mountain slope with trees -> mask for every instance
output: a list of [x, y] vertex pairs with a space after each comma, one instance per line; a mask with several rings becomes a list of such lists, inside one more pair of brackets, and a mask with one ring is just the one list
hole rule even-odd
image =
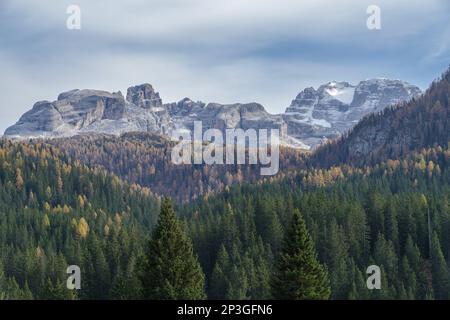
[[[173, 171], [166, 169], [167, 144], [147, 137], [93, 138], [80, 137], [71, 148], [70, 141], [48, 142], [12, 142], [0, 139], [0, 299], [137, 299], [160, 298], [258, 299], [281, 298], [382, 299], [450, 299], [450, 146], [448, 134], [449, 71], [419, 99], [365, 119], [346, 137], [321, 149], [310, 158], [310, 166], [302, 166], [303, 155], [286, 155], [287, 163], [300, 165], [265, 180], [256, 179], [249, 168], [249, 183], [239, 181], [217, 189], [223, 192], [206, 193], [198, 186], [178, 199], [178, 207], [172, 208], [167, 199], [162, 207], [160, 198], [138, 183], [149, 176], [139, 173], [139, 164], [149, 159], [149, 165], [159, 162], [159, 175], [152, 185], [174, 193], [193, 183], [211, 185], [215, 179], [211, 172], [221, 175], [230, 169], [188, 167]], [[67, 266], [79, 265], [82, 271], [82, 290], [66, 290]], [[367, 267], [375, 264], [381, 268], [381, 290], [369, 290], [366, 285]], [[362, 149], [358, 141], [369, 132], [377, 132]], [[179, 201], [192, 199], [197, 194], [196, 200], [185, 204]], [[186, 185], [180, 182], [188, 177], [192, 177]], [[154, 147], [158, 155], [147, 154]], [[355, 148], [364, 153], [350, 153]]]
[[[450, 227], [450, 178], [449, 174], [450, 146], [449, 113], [450, 69], [421, 97], [408, 103], [389, 108], [382, 113], [366, 117], [346, 136], [321, 148], [308, 159], [308, 169], [302, 169], [282, 179], [258, 186], [241, 185], [210, 199], [199, 201], [188, 214], [188, 222], [193, 225], [190, 229], [201, 233], [191, 232], [209, 281], [209, 294], [224, 298], [229, 297], [238, 298], [233, 294], [238, 286], [241, 297], [252, 297], [253, 287], [270, 282], [265, 271], [259, 273], [265, 277], [255, 276], [254, 264], [257, 258], [251, 256], [244, 265], [242, 255], [257, 251], [260, 243], [266, 247], [267, 253], [259, 263], [273, 271], [274, 261], [280, 253], [281, 241], [294, 211], [299, 210], [304, 216], [318, 253], [319, 261], [325, 264], [329, 270], [332, 299], [449, 299]], [[365, 283], [367, 267], [373, 264], [380, 265], [382, 274], [382, 290], [368, 290]], [[236, 261], [234, 267], [240, 269], [240, 281], [233, 282], [232, 273], [223, 271], [224, 261]], [[216, 290], [216, 283], [225, 283], [232, 293], [222, 294]], [[264, 291], [264, 297], [270, 296], [270, 291]]]
[[439, 79], [433, 82], [429, 88], [423, 95], [408, 102], [386, 108], [382, 112], [366, 116], [351, 130], [340, 138], [325, 145], [319, 149], [309, 161], [310, 165], [327, 167], [343, 163], [355, 165], [373, 165], [381, 161], [389, 159], [396, 159], [406, 155], [412, 151], [436, 145], [445, 146], [450, 139], [450, 67]]
[[[174, 164], [171, 160], [171, 151], [175, 143], [159, 135], [148, 133], [128, 133], [119, 137], [110, 135], [83, 135], [67, 138], [53, 139], [44, 141], [63, 151], [71, 158], [91, 167], [100, 166], [127, 181], [149, 187], [153, 193], [171, 197], [178, 203], [187, 203], [198, 198], [211, 196], [235, 184], [246, 182], [258, 183], [263, 180], [273, 180], [274, 176], [260, 176], [260, 165], [238, 165]], [[304, 161], [306, 153], [300, 150], [282, 147], [280, 151], [280, 169], [277, 177], [282, 177], [290, 171], [297, 169]]]
[[[134, 271], [148, 232], [156, 222], [159, 205], [158, 199], [150, 193], [149, 189], [125, 182], [101, 169], [90, 169], [76, 162], [71, 162], [58, 150], [42, 144], [12, 143], [3, 139], [0, 143], [0, 297], [7, 299], [37, 298], [42, 299], [62, 298], [69, 299], [77, 298], [92, 299], [118, 297], [117, 287], [125, 279], [127, 286], [121, 289], [120, 296], [135, 297], [139, 289], [137, 275]], [[69, 265], [78, 265], [82, 271], [82, 289], [76, 293], [66, 289], [66, 270]]]
[[[274, 261], [280, 253], [281, 240], [296, 209], [302, 213], [318, 254], [319, 261], [327, 266], [331, 285], [331, 299], [449, 299], [450, 227], [450, 175], [449, 171], [450, 151], [446, 148], [437, 147], [423, 150], [402, 160], [389, 160], [373, 167], [357, 168], [345, 166], [305, 171], [281, 181], [257, 186], [241, 185], [210, 199], [198, 203], [188, 210], [186, 220], [208, 281], [208, 295], [218, 298], [270, 298], [270, 275], [273, 271]], [[374, 264], [380, 266], [382, 277], [382, 290], [368, 290], [366, 286], [366, 268]], [[431, 248], [429, 240], [430, 235], [432, 239]]]

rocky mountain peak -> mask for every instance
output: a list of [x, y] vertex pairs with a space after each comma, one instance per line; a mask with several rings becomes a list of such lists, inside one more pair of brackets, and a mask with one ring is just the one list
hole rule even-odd
[[410, 99], [421, 93], [419, 88], [402, 81], [385, 79], [369, 79], [354, 85], [344, 81], [332, 81], [319, 86], [317, 90], [312, 87], [305, 88], [295, 98], [284, 114], [276, 115], [268, 113], [262, 105], [256, 102], [227, 104], [213, 103], [205, 103], [185, 98], [178, 102], [163, 104], [158, 92], [148, 83], [130, 87], [127, 91], [126, 101], [121, 92], [112, 93], [98, 90], [76, 89], [61, 93], [55, 102], [42, 101], [35, 104], [32, 109], [24, 114], [17, 123], [6, 130], [4, 135], [25, 137], [46, 136], [68, 136], [83, 132], [118, 134], [137, 131], [144, 131], [167, 135], [177, 130], [192, 130], [194, 121], [203, 121], [203, 129], [213, 128], [224, 130], [228, 128], [257, 129], [279, 129], [286, 144], [308, 148], [317, 146], [324, 141], [335, 137], [349, 129], [368, 113], [380, 111], [387, 106]]
[[295, 100], [300, 99], [310, 98], [315, 96], [316, 92], [316, 90], [312, 87], [307, 87], [299, 93], [295, 99]]
[[300, 92], [287, 109], [283, 119], [287, 122], [288, 134], [313, 147], [328, 139], [334, 138], [349, 129], [368, 113], [380, 111], [390, 105], [409, 100], [421, 94], [421, 90], [417, 87], [403, 81], [378, 78], [362, 81], [357, 85], [353, 85], [347, 82], [332, 81], [320, 86], [316, 91], [313, 87], [307, 88]]
[[115, 92], [111, 93], [106, 91], [89, 89], [75, 89], [59, 94], [57, 100], [60, 101], [64, 100], [73, 102], [88, 98], [89, 97], [113, 98], [122, 99], [124, 98], [121, 92]]
[[114, 120], [121, 119], [126, 113], [124, 96], [120, 93], [110, 93], [105, 91], [85, 89], [81, 90], [76, 89], [59, 94], [56, 101], [51, 102], [47, 101], [42, 101], [35, 104], [32, 109], [24, 114], [17, 123], [5, 131], [5, 135], [31, 136], [64, 135], [69, 135], [103, 119]]
[[160, 97], [158, 92], [156, 92], [151, 84], [146, 83], [128, 88], [126, 100], [131, 103], [142, 108], [148, 109], [153, 108], [158, 108], [162, 107], [162, 100]]
[[241, 106], [241, 112], [244, 113], [259, 113], [266, 114], [267, 112], [263, 106], [261, 104], [253, 102], [254, 103], [250, 103], [244, 104]]
[[393, 80], [382, 78], [376, 78], [362, 81], [357, 85], [353, 99], [352, 106], [356, 108], [363, 108], [371, 112], [379, 111], [386, 106], [396, 104], [400, 102], [409, 100], [413, 97], [417, 97], [421, 94], [421, 90], [417, 87], [403, 81], [397, 80]]

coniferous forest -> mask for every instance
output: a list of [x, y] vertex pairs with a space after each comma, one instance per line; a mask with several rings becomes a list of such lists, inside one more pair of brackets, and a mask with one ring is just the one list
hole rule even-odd
[[[170, 147], [164, 140], [159, 146], [143, 146], [141, 141], [122, 140], [125, 149], [114, 149], [109, 139], [103, 137], [96, 141], [99, 152], [80, 152], [80, 143], [59, 141], [12, 141], [4, 139], [0, 141], [0, 299], [450, 299], [450, 112], [450, 69], [420, 98], [365, 118], [349, 134], [309, 155], [286, 151], [282, 157], [280, 174], [269, 179], [256, 179], [254, 170], [203, 168], [184, 168], [171, 175], [159, 175], [160, 183], [154, 178], [155, 172], [166, 172], [164, 157]], [[364, 153], [354, 147], [366, 133], [382, 130], [386, 125], [390, 128], [381, 143], [369, 143], [370, 151]], [[79, 265], [82, 277], [80, 290], [68, 290], [66, 286], [68, 265]], [[381, 268], [381, 290], [368, 290], [366, 268], [375, 264]], [[158, 151], [150, 166], [129, 155], [144, 154], [147, 147]], [[176, 189], [178, 181], [187, 180], [196, 185], [190, 190]], [[127, 171], [123, 163], [129, 157], [137, 162]], [[175, 190], [165, 192], [171, 184]]]

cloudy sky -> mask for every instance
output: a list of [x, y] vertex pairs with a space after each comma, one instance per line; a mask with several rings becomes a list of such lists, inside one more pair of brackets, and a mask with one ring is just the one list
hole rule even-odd
[[[165, 102], [177, 101], [187, 96], [195, 100], [225, 103], [257, 101], [261, 103], [272, 113], [282, 112], [302, 89], [335, 80], [356, 83], [367, 78], [385, 77], [405, 80], [424, 88], [450, 65], [450, 1], [445, 0], [290, 0], [14, 0], [0, 0], [0, 131], [12, 124], [38, 100], [55, 100], [59, 93], [75, 88], [90, 88], [125, 92], [128, 86], [149, 82], [157, 89]], [[67, 7], [74, 4], [81, 8], [81, 30], [66, 29]], [[381, 30], [369, 30], [366, 25], [368, 5], [377, 4], [381, 10]]]

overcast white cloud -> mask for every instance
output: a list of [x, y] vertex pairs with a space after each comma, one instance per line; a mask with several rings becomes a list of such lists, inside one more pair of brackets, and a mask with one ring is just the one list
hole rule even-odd
[[[146, 82], [152, 83], [166, 102], [176, 101], [188, 95], [193, 99], [226, 103], [256, 101], [264, 104], [270, 112], [282, 112], [299, 91], [308, 86], [315, 86], [331, 80], [344, 80], [352, 82], [378, 76], [400, 78], [424, 87], [449, 65], [449, 20], [450, 7], [447, 0], [377, 0], [349, 0], [340, 2], [323, 0], [182, 0], [132, 0], [124, 1], [102, 0], [73, 0], [69, 1], [39, 0], [1, 0], [0, 5], [0, 88], [2, 97], [0, 125], [0, 132], [13, 123], [38, 100], [54, 100], [59, 92], [77, 88], [93, 88], [113, 91], [124, 90], [129, 86]], [[66, 30], [66, 9], [69, 4], [78, 4], [82, 11], [82, 30]], [[381, 8], [382, 30], [371, 31], [366, 28], [366, 9], [369, 4], [377, 4]]]

